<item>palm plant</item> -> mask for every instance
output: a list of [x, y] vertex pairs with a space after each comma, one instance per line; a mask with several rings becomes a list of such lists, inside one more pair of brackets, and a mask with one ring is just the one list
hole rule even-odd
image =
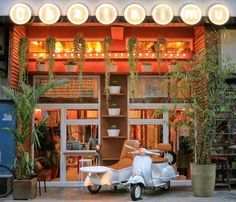
[[46, 119], [44, 119], [40, 122], [36, 128], [33, 127], [33, 123], [34, 111], [41, 96], [53, 87], [63, 85], [67, 82], [65, 81], [50, 80], [47, 84], [43, 85], [39, 85], [38, 87], [34, 88], [22, 81], [19, 82], [19, 89], [15, 90], [8, 87], [2, 86], [1, 87], [7, 96], [14, 102], [15, 106], [15, 110], [17, 121], [18, 126], [16, 130], [13, 130], [5, 128], [8, 132], [12, 134], [17, 144], [17, 148], [15, 162], [15, 166], [16, 172], [18, 177], [24, 179], [30, 176], [30, 175], [34, 170], [31, 156], [32, 152], [31, 149], [33, 144], [40, 146], [38, 137], [39, 131], [40, 126], [45, 123]]

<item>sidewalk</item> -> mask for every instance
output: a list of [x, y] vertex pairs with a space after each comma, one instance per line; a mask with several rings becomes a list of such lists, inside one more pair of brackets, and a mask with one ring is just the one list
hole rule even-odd
[[[54, 202], [63, 201], [68, 202], [66, 201], [92, 202], [94, 201], [99, 202], [113, 202], [117, 201], [121, 202], [128, 201], [132, 201], [129, 192], [123, 189], [119, 189], [116, 191], [109, 189], [102, 188], [100, 192], [96, 194], [91, 194], [84, 188], [78, 188], [72, 187], [74, 188], [64, 187], [49, 187], [46, 193], [44, 193], [42, 188], [42, 195], [33, 200], [35, 202]], [[191, 187], [172, 186], [169, 192], [164, 192], [158, 189], [154, 191], [146, 191], [141, 201], [160, 202], [220, 202], [236, 202], [236, 189], [232, 189], [231, 192], [224, 188], [218, 189], [215, 192], [213, 197], [209, 198], [198, 198], [193, 196], [191, 189]], [[0, 201], [5, 202], [14, 201], [11, 195], [5, 198], [0, 198]]]

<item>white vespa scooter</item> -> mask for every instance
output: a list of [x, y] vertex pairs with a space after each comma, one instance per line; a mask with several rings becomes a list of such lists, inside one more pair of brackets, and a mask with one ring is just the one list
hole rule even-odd
[[130, 195], [133, 201], [139, 200], [142, 196], [144, 191], [144, 189], [149, 189], [154, 190], [152, 189], [160, 188], [163, 190], [169, 190], [170, 186], [170, 180], [178, 176], [178, 175], [170, 164], [169, 160], [166, 158], [160, 157], [160, 153], [158, 151], [158, 153], [151, 151], [145, 149], [145, 148], [141, 148], [138, 150], [131, 153], [137, 154], [136, 155], [135, 159], [134, 157], [133, 166], [133, 174], [129, 179], [127, 183], [127, 184], [130, 188]]

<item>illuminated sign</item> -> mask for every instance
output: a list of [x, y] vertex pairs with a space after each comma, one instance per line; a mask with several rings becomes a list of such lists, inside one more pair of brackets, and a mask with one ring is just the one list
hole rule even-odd
[[49, 4], [45, 4], [40, 8], [39, 13], [39, 17], [41, 21], [45, 24], [46, 24], [50, 25], [55, 23], [59, 20], [60, 16], [60, 11], [58, 7], [54, 4], [48, 3]]
[[152, 12], [152, 16], [155, 22], [161, 25], [165, 25], [171, 22], [174, 16], [174, 14], [172, 8], [165, 4], [162, 4], [155, 6]]
[[182, 19], [186, 24], [190, 25], [194, 25], [198, 23], [201, 19], [202, 17], [202, 13], [201, 9], [197, 6], [193, 4], [188, 4], [184, 6], [181, 10], [181, 14], [180, 14]]
[[[109, 3], [103, 3], [97, 7], [95, 11], [95, 15], [98, 21], [99, 22], [105, 25], [111, 24], [117, 20], [118, 12], [115, 6]], [[89, 15], [89, 11], [86, 5], [79, 3], [75, 3], [68, 7], [67, 12], [67, 17], [70, 22], [76, 25], [84, 24], [88, 19]], [[125, 7], [124, 12], [124, 17], [127, 22], [133, 25], [137, 25], [143, 22], [146, 16], [145, 10], [143, 6], [137, 3], [132, 3]], [[19, 3], [11, 7], [9, 15], [12, 21], [16, 24], [22, 25], [28, 22], [33, 14], [29, 6], [23, 3]], [[208, 10], [208, 15], [210, 22], [216, 25], [222, 25], [228, 22], [230, 15], [229, 9], [225, 6], [221, 4], [215, 4], [210, 6]], [[202, 17], [202, 10], [197, 5], [193, 4], [186, 4], [181, 8], [180, 15], [183, 22], [189, 25], [194, 25], [200, 22]], [[58, 21], [61, 15], [59, 7], [54, 4], [50, 3], [45, 3], [39, 10], [39, 17], [42, 22], [48, 25], [52, 25]], [[172, 21], [174, 17], [174, 13], [172, 8], [165, 4], [160, 4], [153, 7], [152, 12], [152, 17], [154, 21], [158, 24], [162, 25], [166, 25]]]
[[78, 3], [76, 4], [74, 4], [69, 7], [67, 11], [67, 17], [71, 23], [76, 24], [74, 25], [79, 25], [85, 23], [88, 18], [89, 14], [89, 12], [86, 6], [82, 4]]
[[27, 23], [30, 19], [32, 15], [32, 14], [31, 10], [29, 6], [25, 4], [19, 3], [20, 4], [15, 4], [10, 10], [10, 17], [12, 21], [16, 24], [22, 25], [23, 24]]
[[143, 22], [146, 16], [145, 10], [144, 9], [141, 5], [137, 4], [131, 4], [125, 8], [124, 15], [125, 18], [128, 23], [135, 25], [139, 24]]
[[211, 6], [208, 12], [208, 15], [211, 22], [217, 25], [222, 25], [226, 23], [229, 19], [230, 15], [229, 11], [227, 7], [221, 4], [216, 4], [212, 6]]
[[96, 15], [97, 20], [101, 23], [106, 25], [109, 24], [113, 23], [115, 21], [117, 17], [117, 11], [115, 7], [111, 4], [105, 3], [107, 4], [101, 4], [101, 5], [97, 7], [95, 15]]

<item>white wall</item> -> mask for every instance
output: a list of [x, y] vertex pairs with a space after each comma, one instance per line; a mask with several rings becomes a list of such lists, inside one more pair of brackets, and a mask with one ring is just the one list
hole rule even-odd
[[[221, 33], [221, 40], [220, 44], [221, 48], [221, 54], [222, 58], [224, 58], [228, 57], [232, 59], [232, 62], [236, 64], [236, 30], [232, 30], [228, 29], [229, 30], [223, 30]], [[236, 70], [235, 71], [236, 73]]]
[[122, 17], [125, 6], [126, 6], [131, 3], [136, 2], [140, 3], [145, 9], [147, 13], [147, 15], [151, 15], [151, 11], [154, 6], [161, 3], [165, 3], [171, 6], [174, 11], [175, 16], [179, 16], [180, 11], [181, 7], [187, 3], [194, 3], [199, 6], [202, 10], [203, 16], [206, 16], [207, 11], [210, 5], [217, 3], [221, 3], [228, 7], [231, 13], [231, 16], [236, 16], [236, 0], [158, 0], [160, 1], [154, 0], [22, 0], [0, 0], [0, 16], [4, 16], [9, 15], [9, 11], [12, 6], [17, 3], [21, 3], [23, 2], [28, 4], [32, 9], [35, 16], [39, 15], [38, 14], [39, 9], [43, 4], [51, 2], [57, 4], [60, 8], [63, 15], [66, 15], [66, 11], [69, 5], [79, 2], [84, 3], [89, 8], [91, 17], [93, 15], [94, 15], [96, 7], [100, 4], [103, 3], [111, 3], [115, 5], [117, 9], [120, 16]]

